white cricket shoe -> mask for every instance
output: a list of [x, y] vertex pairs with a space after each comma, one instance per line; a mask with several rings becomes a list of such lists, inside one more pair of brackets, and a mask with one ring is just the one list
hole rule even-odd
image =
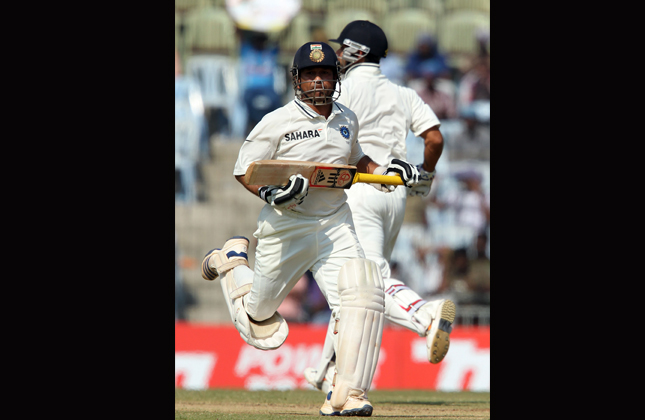
[[313, 368], [309, 367], [304, 370], [304, 377], [312, 386], [326, 394], [331, 390], [331, 386], [333, 379], [335, 367], [335, 362], [331, 361], [327, 368], [327, 372], [325, 376], [321, 382], [317, 382], [318, 374], [318, 370]]
[[434, 316], [426, 337], [428, 360], [433, 364], [440, 363], [444, 358], [449, 350], [450, 342], [449, 336], [452, 330], [452, 324], [454, 321], [456, 313], [455, 303], [447, 298], [440, 303]]
[[222, 249], [217, 248], [210, 251], [205, 255], [202, 264], [202, 277], [206, 280], [213, 280], [217, 278], [225, 272], [239, 265], [246, 265], [248, 268], [248, 257], [247, 252], [249, 241], [246, 237], [240, 236], [234, 236], [225, 243]]
[[369, 401], [365, 398], [348, 397], [347, 401], [340, 410], [337, 410], [332, 407], [330, 400], [332, 392], [330, 391], [327, 396], [323, 405], [320, 410], [320, 415], [325, 416], [362, 416], [367, 417], [372, 415], [373, 407]]

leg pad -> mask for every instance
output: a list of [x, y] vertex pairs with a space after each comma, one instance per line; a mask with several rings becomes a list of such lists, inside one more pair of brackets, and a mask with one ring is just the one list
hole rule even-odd
[[361, 404], [355, 400], [367, 400], [367, 395], [377, 364], [381, 343], [384, 320], [384, 286], [380, 271], [376, 263], [366, 259], [354, 259], [346, 263], [339, 272], [338, 286], [340, 298], [340, 306], [337, 326], [336, 379], [329, 402], [333, 408], [342, 411], [351, 400], [353, 404]]

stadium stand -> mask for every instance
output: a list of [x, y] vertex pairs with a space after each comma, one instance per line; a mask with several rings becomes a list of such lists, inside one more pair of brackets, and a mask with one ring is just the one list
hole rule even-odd
[[200, 148], [200, 141], [204, 111], [199, 86], [191, 77], [175, 77], [175, 169], [176, 175], [179, 179], [179, 186], [175, 191], [175, 203], [194, 203], [197, 199], [197, 193], [196, 182]]
[[[220, 111], [224, 113], [226, 119], [232, 124], [239, 99], [239, 91], [237, 71], [237, 59], [224, 55], [198, 54], [192, 56], [187, 60], [186, 69], [186, 73], [197, 81], [201, 90], [204, 106], [211, 113]], [[220, 132], [222, 127], [217, 127], [210, 132]], [[228, 126], [226, 130], [226, 134], [230, 134], [232, 127]]]
[[444, 11], [444, 0], [417, 0], [417, 7], [428, 11], [434, 16], [438, 17], [442, 15]]
[[281, 54], [286, 57], [287, 62], [292, 61], [296, 50], [306, 42], [310, 41], [311, 33], [311, 20], [309, 14], [305, 13], [300, 13], [291, 21], [287, 28], [278, 35], [278, 37]]
[[405, 9], [396, 12], [384, 19], [383, 28], [386, 34], [396, 34], [396, 36], [388, 36], [389, 51], [407, 55], [415, 48], [418, 37], [421, 33], [430, 33], [436, 36], [437, 28], [434, 17], [427, 11], [420, 9]]
[[442, 17], [442, 23], [439, 28], [438, 42], [441, 50], [449, 54], [458, 54], [473, 55], [477, 53], [478, 46], [476, 39], [476, 34], [479, 29], [490, 29], [490, 16], [486, 13], [467, 10], [468, 11], [457, 11], [447, 14]]
[[201, 53], [216, 54], [230, 56], [235, 56], [237, 53], [238, 44], [235, 32], [235, 25], [224, 8], [205, 7], [197, 9], [193, 9], [188, 12], [184, 21], [186, 27], [185, 40], [187, 52], [191, 55]]
[[325, 0], [301, 0], [301, 9], [306, 12], [317, 13], [324, 13], [327, 9], [326, 5], [327, 1]]
[[[344, 27], [350, 22], [356, 20], [368, 20], [378, 25], [382, 24], [376, 18], [374, 14], [368, 10], [352, 9], [343, 9], [341, 10], [336, 10], [330, 11], [327, 15], [324, 28], [326, 33], [329, 38], [334, 38], [339, 35]], [[331, 44], [333, 48], [337, 48], [339, 44]]]
[[175, 12], [175, 45], [176, 49], [181, 47], [182, 31], [182, 17], [180, 13]]
[[376, 19], [380, 20], [388, 11], [388, 2], [385, 0], [329, 0], [327, 3], [327, 13], [329, 14], [337, 11], [350, 9], [351, 10], [362, 10], [369, 11], [374, 17]]
[[415, 5], [415, 0], [389, 0], [387, 1], [388, 9], [388, 13], [399, 10], [404, 9], [411, 8]]
[[211, 0], [175, 0], [175, 13], [183, 14], [195, 9], [211, 6]]
[[444, 9], [446, 13], [451, 13], [457, 11], [461, 11], [465, 10], [470, 11], [477, 11], [485, 13], [490, 15], [490, 0], [444, 0]]

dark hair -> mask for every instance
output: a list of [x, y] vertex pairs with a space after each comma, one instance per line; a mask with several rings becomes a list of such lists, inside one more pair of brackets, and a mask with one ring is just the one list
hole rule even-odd
[[381, 58], [374, 54], [370, 53], [368, 53], [365, 57], [365, 62], [374, 63], [380, 63], [380, 60]]

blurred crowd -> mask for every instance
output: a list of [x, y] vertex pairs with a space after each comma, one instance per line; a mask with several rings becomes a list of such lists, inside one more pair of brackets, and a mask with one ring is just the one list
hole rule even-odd
[[[437, 166], [437, 176], [428, 198], [410, 197], [405, 222], [394, 249], [391, 262], [393, 277], [405, 282], [425, 299], [448, 297], [460, 307], [486, 308], [490, 306], [490, 34], [488, 30], [478, 30], [473, 35], [477, 49], [467, 57], [461, 56], [458, 62], [440, 48], [435, 35], [428, 33], [419, 33], [414, 46], [407, 54], [391, 53], [381, 63], [381, 71], [394, 82], [414, 89], [439, 117], [445, 144], [442, 156]], [[184, 70], [176, 48], [175, 123], [176, 133], [175, 201], [177, 205], [187, 205], [207, 198], [199, 196], [197, 185], [205, 181], [200, 166], [212, 159], [211, 141], [237, 141], [241, 143], [256, 123], [266, 114], [294, 98], [286, 65], [280, 62], [280, 48], [276, 40], [265, 33], [236, 28], [238, 46], [234, 75], [228, 70], [217, 67]], [[328, 323], [329, 310], [309, 271], [299, 281], [278, 311], [290, 322]], [[219, 78], [223, 96], [226, 97], [226, 81], [235, 85], [236, 97], [227, 99], [215, 98], [205, 85], [214, 84], [204, 79], [208, 73]], [[422, 140], [410, 133], [407, 140], [409, 161], [418, 163], [423, 149]], [[312, 35], [324, 42], [338, 34], [326, 34], [319, 27]]]

